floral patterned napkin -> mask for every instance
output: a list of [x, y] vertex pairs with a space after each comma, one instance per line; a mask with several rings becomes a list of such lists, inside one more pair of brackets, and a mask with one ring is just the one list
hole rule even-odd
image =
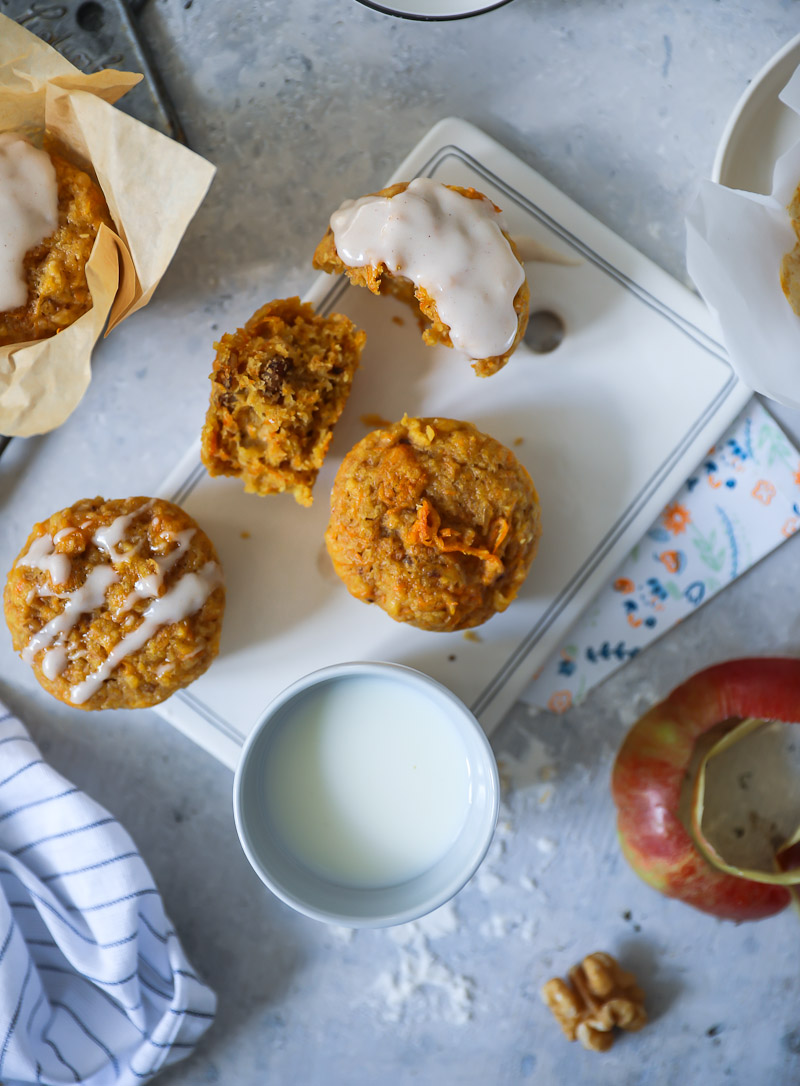
[[752, 566], [800, 528], [800, 453], [761, 404], [755, 398], [720, 440], [620, 566], [612, 580], [576, 624], [561, 649], [550, 658], [521, 696], [526, 702], [559, 714], [585, 698], [589, 690]]

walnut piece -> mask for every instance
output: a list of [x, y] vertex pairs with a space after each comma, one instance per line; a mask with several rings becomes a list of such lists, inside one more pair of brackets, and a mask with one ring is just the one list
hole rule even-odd
[[637, 1031], [645, 1025], [647, 1018], [643, 1004], [644, 994], [637, 984], [633, 974], [622, 969], [610, 954], [597, 952], [586, 957], [569, 971], [567, 982], [559, 978], [550, 979], [541, 990], [542, 999], [551, 1010], [569, 1041], [579, 1040], [585, 1048], [596, 1051], [606, 1051], [613, 1045], [615, 1026], [630, 1031]]

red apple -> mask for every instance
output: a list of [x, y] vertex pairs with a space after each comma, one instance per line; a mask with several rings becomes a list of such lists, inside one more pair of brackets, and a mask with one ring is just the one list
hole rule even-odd
[[800, 660], [783, 658], [751, 658], [725, 662], [695, 674], [640, 719], [629, 732], [617, 756], [612, 773], [611, 792], [618, 811], [618, 831], [623, 852], [637, 873], [656, 890], [718, 917], [738, 921], [761, 919], [779, 912], [791, 901], [788, 889], [730, 875], [713, 867], [700, 851], [678, 814], [681, 793], [697, 739], [716, 725], [731, 719], [756, 718], [800, 723]]

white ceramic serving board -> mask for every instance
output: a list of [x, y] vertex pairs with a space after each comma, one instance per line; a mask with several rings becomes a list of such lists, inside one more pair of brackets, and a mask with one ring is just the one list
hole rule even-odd
[[[269, 701], [284, 687], [308, 671], [346, 660], [389, 660], [416, 667], [442, 681], [469, 705], [489, 732], [622, 559], [750, 395], [734, 378], [702, 302], [488, 136], [460, 119], [445, 119], [435, 126], [394, 173], [392, 181], [420, 175], [479, 189], [502, 208], [511, 234], [532, 237], [574, 261], [572, 265], [529, 264], [532, 312], [542, 309], [558, 312], [566, 327], [565, 339], [555, 352], [538, 356], [522, 345], [499, 375], [477, 378], [465, 357], [452, 349], [425, 347], [410, 309], [323, 274], [307, 296], [321, 312], [343, 311], [368, 332], [367, 348], [316, 488], [313, 509], [300, 508], [287, 494], [265, 498], [245, 494], [237, 480], [208, 478], [193, 447], [159, 491], [186, 508], [215, 541], [227, 575], [227, 608], [220, 655], [204, 677], [157, 708], [163, 716], [232, 767], [242, 742]], [[541, 497], [543, 534], [539, 552], [518, 600], [478, 630], [478, 639], [427, 633], [394, 622], [381, 611], [352, 599], [332, 571], [324, 547], [330, 488], [344, 453], [372, 427], [362, 420], [368, 414], [394, 421], [404, 414], [465, 418], [512, 448], [533, 476]]]

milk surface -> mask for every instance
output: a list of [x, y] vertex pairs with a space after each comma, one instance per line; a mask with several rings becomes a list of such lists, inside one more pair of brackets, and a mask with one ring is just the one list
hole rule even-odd
[[393, 679], [368, 676], [345, 676], [312, 689], [295, 704], [275, 734], [267, 764], [265, 802], [270, 829], [285, 848], [313, 872], [342, 885], [367, 888], [389, 886], [411, 879], [428, 869], [449, 850], [465, 821], [470, 797], [470, 771], [465, 746], [445, 707], [423, 692]]

